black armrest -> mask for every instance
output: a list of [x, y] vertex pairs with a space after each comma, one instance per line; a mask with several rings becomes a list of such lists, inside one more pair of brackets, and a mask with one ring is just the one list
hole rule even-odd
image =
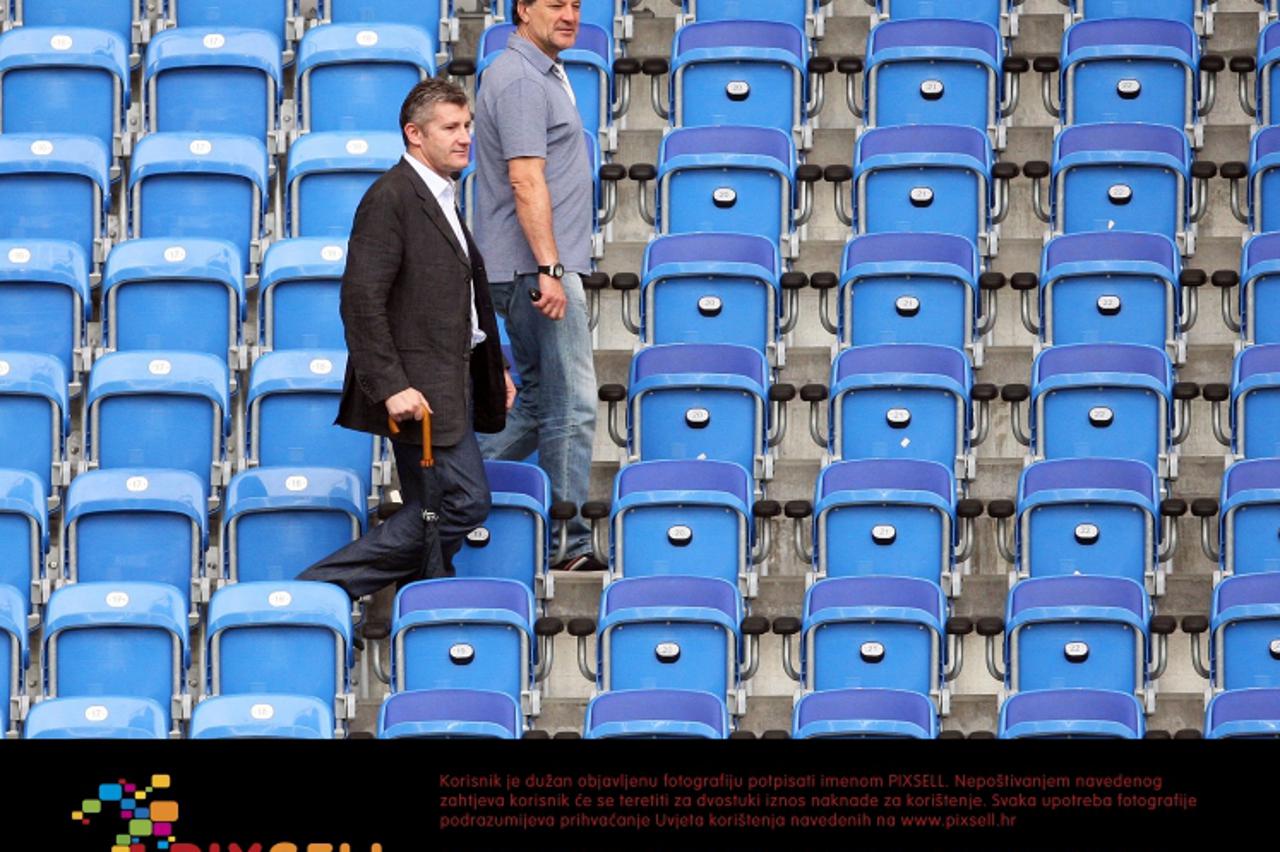
[[787, 636], [799, 633], [802, 628], [802, 623], [801, 619], [791, 616], [781, 616], [774, 619], [772, 623], [772, 632], [777, 635]]
[[1015, 57], [1011, 56], [1004, 59], [1003, 64], [1003, 72], [1008, 73], [1020, 74], [1028, 72], [1031, 67], [1029, 60], [1024, 57]]
[[803, 272], [793, 271], [783, 273], [780, 277], [779, 282], [782, 289], [787, 290], [796, 290], [803, 289], [808, 283], [808, 277]]
[[1004, 621], [1002, 617], [996, 616], [985, 616], [977, 619], [975, 626], [976, 632], [981, 636], [987, 637], [999, 635], [1004, 632]]
[[1011, 180], [1019, 176], [1020, 170], [1017, 164], [1007, 161], [1003, 161], [995, 164], [992, 168], [992, 177], [999, 180]]
[[1007, 280], [1004, 274], [997, 272], [984, 272], [979, 277], [979, 286], [981, 290], [993, 291], [1001, 289], [1005, 286]]
[[1023, 164], [1022, 173], [1025, 177], [1033, 179], [1040, 179], [1046, 177], [1050, 174], [1050, 166], [1047, 161], [1033, 160]]
[[476, 72], [476, 64], [474, 60], [466, 58], [456, 58], [447, 63], [446, 68], [446, 72], [449, 76], [460, 77], [465, 77], [474, 76]]
[[752, 511], [753, 517], [760, 518], [773, 518], [779, 516], [782, 512], [782, 506], [779, 501], [766, 499], [756, 501], [752, 507]]
[[1184, 516], [1188, 509], [1187, 503], [1184, 499], [1173, 497], [1163, 499], [1160, 503], [1160, 513], [1162, 517], [1176, 518]]
[[1248, 167], [1244, 162], [1236, 161], [1229, 161], [1221, 164], [1218, 173], [1223, 179], [1233, 180], [1242, 179], [1248, 176]]
[[1219, 504], [1217, 499], [1213, 498], [1197, 498], [1192, 500], [1190, 507], [1191, 513], [1197, 517], [1212, 517], [1217, 515], [1219, 511]]
[[1174, 616], [1168, 615], [1156, 615], [1151, 618], [1149, 628], [1152, 634], [1168, 636], [1172, 634], [1177, 628], [1177, 621]]
[[823, 174], [824, 180], [831, 183], [848, 182], [852, 177], [852, 167], [848, 165], [837, 164], [825, 167]]
[[607, 384], [600, 387], [598, 394], [600, 400], [606, 402], [620, 402], [625, 400], [627, 396], [627, 392], [625, 386], [620, 384]]
[[768, 393], [768, 397], [771, 402], [788, 402], [794, 399], [796, 395], [796, 389], [793, 384], [787, 383], [776, 383], [770, 386]]
[[623, 165], [619, 163], [608, 163], [601, 166], [598, 173], [601, 181], [611, 182], [615, 182], [623, 180], [627, 178], [627, 168]]
[[1201, 615], [1188, 615], [1183, 617], [1181, 624], [1182, 632], [1191, 635], [1198, 635], [1207, 631], [1210, 624], [1208, 617]]
[[999, 394], [999, 389], [995, 384], [986, 382], [973, 385], [971, 389], [971, 398], [975, 401], [985, 401], [989, 402], [995, 400]]
[[565, 626], [561, 618], [553, 616], [544, 616], [536, 620], [534, 627], [534, 632], [536, 636], [543, 637], [553, 637], [564, 631]]
[[826, 399], [828, 395], [828, 389], [826, 385], [818, 383], [809, 383], [802, 386], [800, 390], [800, 396], [803, 401], [810, 402], [820, 401]]
[[1212, 54], [1202, 56], [1200, 62], [1200, 71], [1207, 72], [1215, 73], [1223, 71], [1227, 66], [1226, 58], [1220, 55]]
[[1229, 59], [1228, 66], [1232, 72], [1239, 73], [1249, 73], [1254, 71], [1256, 67], [1256, 61], [1254, 56], [1234, 56]]
[[1006, 519], [1011, 517], [1015, 514], [1016, 508], [1014, 501], [1007, 499], [996, 499], [988, 502], [986, 509], [988, 516], [997, 519]]
[[946, 620], [945, 627], [946, 634], [958, 636], [967, 635], [973, 632], [974, 624], [971, 618], [963, 616], [951, 616]]
[[1209, 383], [1202, 386], [1201, 393], [1202, 397], [1207, 401], [1212, 402], [1219, 402], [1226, 401], [1230, 396], [1230, 386], [1224, 383]]
[[569, 620], [567, 630], [570, 635], [576, 637], [582, 637], [591, 635], [596, 632], [596, 623], [594, 619], [585, 617], [577, 617]]
[[641, 72], [642, 69], [640, 60], [633, 57], [622, 57], [615, 60], [612, 67], [615, 74], [630, 76]]
[[806, 500], [791, 500], [784, 503], [784, 514], [789, 518], [795, 519], [809, 517], [812, 513], [812, 504]]
[[807, 163], [797, 166], [795, 173], [795, 177], [797, 181], [810, 184], [815, 183], [821, 180], [823, 175], [823, 171], [822, 167], [816, 164]]
[[585, 520], [600, 520], [608, 517], [611, 509], [610, 504], [606, 501], [598, 500], [583, 502], [580, 513]]
[[957, 516], [963, 519], [970, 519], [980, 517], [984, 511], [984, 506], [981, 500], [976, 498], [961, 498], [956, 505], [956, 512]]
[[1203, 285], [1209, 279], [1204, 271], [1199, 269], [1184, 269], [1180, 275], [1179, 281], [1182, 287], [1198, 287]]
[[809, 278], [809, 286], [814, 289], [819, 290], [826, 290], [836, 287], [839, 281], [838, 276], [833, 272], [815, 272]]
[[770, 628], [770, 622], [765, 616], [759, 615], [748, 615], [742, 621], [740, 627], [741, 633], [745, 636], [759, 636], [768, 632]]
[[610, 279], [607, 273], [597, 271], [581, 276], [581, 281], [584, 289], [597, 291], [609, 288], [610, 284]]
[[669, 62], [667, 58], [661, 57], [650, 57], [641, 60], [641, 69], [643, 73], [649, 76], [659, 76], [669, 73]]
[[646, 181], [650, 181], [656, 178], [656, 169], [653, 164], [645, 163], [639, 163], [631, 165], [628, 171], [628, 175], [631, 180], [639, 182]]
[[390, 622], [386, 620], [379, 619], [365, 621], [361, 629], [361, 633], [364, 638], [368, 640], [379, 640], [386, 639], [390, 634]]
[[1182, 401], [1195, 399], [1200, 396], [1200, 388], [1198, 384], [1194, 382], [1179, 381], [1174, 384], [1173, 389], [1173, 399]]
[[1004, 385], [1001, 389], [1001, 398], [1007, 402], [1017, 403], [1027, 400], [1030, 395], [1030, 389], [1026, 384], [1020, 383], [1012, 383]]
[[809, 74], [825, 74], [833, 72], [836, 68], [836, 64], [833, 58], [826, 56], [813, 56], [808, 60], [807, 69]]
[[1218, 175], [1219, 170], [1218, 165], [1214, 162], [1206, 160], [1197, 160], [1192, 164], [1191, 173], [1193, 178], [1200, 179], [1211, 179]]
[[1213, 286], [1221, 288], [1228, 288], [1236, 286], [1239, 282], [1239, 274], [1234, 270], [1218, 270], [1213, 273], [1210, 280]]
[[1050, 73], [1058, 71], [1060, 67], [1059, 57], [1055, 56], [1041, 56], [1033, 58], [1032, 66], [1036, 72], [1046, 73]]
[[850, 56], [838, 58], [836, 63], [836, 67], [839, 72], [843, 74], [856, 74], [861, 73], [864, 67], [864, 63], [862, 57]]
[[570, 501], [554, 501], [549, 509], [549, 515], [552, 520], [562, 521], [574, 518], [578, 513], [577, 506]]
[[626, 272], [621, 272], [615, 274], [612, 278], [612, 288], [619, 291], [626, 291], [638, 289], [640, 285], [640, 277], [634, 273]]

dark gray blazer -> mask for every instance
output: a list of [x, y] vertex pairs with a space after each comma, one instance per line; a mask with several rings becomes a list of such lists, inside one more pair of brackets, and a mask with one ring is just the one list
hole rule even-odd
[[[369, 188], [356, 211], [341, 288], [341, 312], [349, 355], [337, 425], [389, 437], [385, 399], [411, 386], [423, 392], [433, 410], [432, 445], [453, 446], [473, 427], [478, 432], [500, 432], [505, 424], [504, 364], [483, 259], [463, 224], [470, 261], [431, 191], [408, 163], [401, 159]], [[470, 350], [470, 302], [472, 282], [479, 325], [488, 339]], [[397, 439], [420, 444], [420, 429], [404, 428]], [[474, 424], [467, 423], [467, 404], [473, 388]]]

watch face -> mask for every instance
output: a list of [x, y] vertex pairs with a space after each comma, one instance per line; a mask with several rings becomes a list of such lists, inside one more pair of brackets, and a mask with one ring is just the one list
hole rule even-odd
[[562, 264], [558, 263], [552, 266], [551, 271], [551, 275], [556, 278], [562, 278], [564, 274], [564, 268]]

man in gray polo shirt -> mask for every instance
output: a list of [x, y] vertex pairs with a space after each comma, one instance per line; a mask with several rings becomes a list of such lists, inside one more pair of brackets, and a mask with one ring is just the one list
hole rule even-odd
[[[517, 28], [504, 50], [485, 71], [477, 100], [475, 127], [475, 236], [486, 262], [495, 308], [506, 320], [514, 364], [524, 381], [503, 433], [480, 436], [485, 458], [524, 459], [535, 450], [552, 483], [553, 498], [581, 505], [588, 497], [596, 412], [596, 384], [582, 275], [590, 272], [590, 248], [595, 199], [593, 177], [574, 97], [558, 55], [576, 41], [580, 16], [578, 0], [516, 0]], [[577, 518], [570, 522], [566, 559], [554, 567], [575, 570], [604, 569], [592, 553], [589, 527]]]

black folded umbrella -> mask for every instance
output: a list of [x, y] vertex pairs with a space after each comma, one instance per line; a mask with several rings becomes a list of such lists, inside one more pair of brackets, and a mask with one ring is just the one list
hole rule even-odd
[[[441, 548], [438, 525], [443, 493], [434, 468], [434, 459], [431, 442], [431, 416], [429, 411], [424, 410], [422, 420], [422, 457], [420, 463], [421, 501], [423, 525], [423, 549], [421, 579], [432, 579], [450, 576], [446, 571]], [[399, 424], [389, 417], [389, 426], [393, 435], [399, 434]]]

